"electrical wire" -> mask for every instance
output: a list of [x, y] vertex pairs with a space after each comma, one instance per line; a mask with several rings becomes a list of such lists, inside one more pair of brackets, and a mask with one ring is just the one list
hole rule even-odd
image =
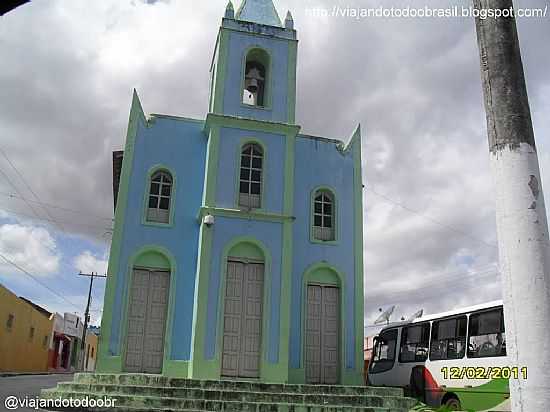
[[37, 202], [40, 202], [42, 208], [46, 213], [46, 215], [50, 218], [53, 223], [55, 223], [62, 232], [65, 232], [64, 229], [59, 222], [56, 221], [49, 211], [47, 207], [43, 204], [38, 196], [27, 181], [22, 174], [13, 163], [9, 158], [4, 150], [0, 147], [0, 152], [9, 164], [13, 169], [29, 191], [33, 195]]
[[0, 192], [0, 196], [3, 196], [22, 200], [26, 202], [35, 203], [47, 206], [48, 207], [57, 209], [76, 214], [83, 215], [87, 217], [91, 217], [97, 219], [111, 221], [111, 222], [115, 219], [102, 216], [91, 214], [90, 213], [61, 206], [52, 204], [50, 203], [40, 202], [25, 198], [20, 195], [15, 195], [12, 193]]
[[[28, 214], [21, 213], [13, 210], [8, 209], [2, 206], [0, 206], [0, 211], [3, 211], [7, 213], [15, 215], [43, 221], [52, 222], [52, 220], [47, 218], [37, 218]], [[79, 226], [100, 229], [104, 231], [105, 230], [112, 230], [112, 228], [107, 228], [102, 226], [86, 224], [84, 223], [72, 222], [62, 221], [58, 223], [60, 223], [71, 226], [71, 225], [75, 226]]]
[[365, 185], [366, 190], [370, 192], [389, 203], [399, 207], [411, 213], [419, 216], [435, 224], [448, 230], [463, 236], [492, 248], [499, 248], [496, 244], [489, 243], [479, 238], [452, 226], [439, 221], [425, 214], [415, 210], [380, 193], [369, 187], [369, 185]]
[[74, 303], [70, 301], [62, 295], [41, 281], [37, 279], [37, 277], [17, 264], [6, 257], [0, 253], [0, 257], [9, 264], [13, 266], [26, 275], [55, 295], [67, 303], [76, 308], [80, 311], [82, 309]]
[[40, 218], [39, 214], [37, 212], [29, 201], [28, 199], [24, 199], [21, 194], [19, 190], [15, 185], [13, 182], [5, 172], [1, 169], [0, 170], [0, 174], [2, 174], [8, 183], [16, 192], [27, 205], [31, 210], [36, 217]]

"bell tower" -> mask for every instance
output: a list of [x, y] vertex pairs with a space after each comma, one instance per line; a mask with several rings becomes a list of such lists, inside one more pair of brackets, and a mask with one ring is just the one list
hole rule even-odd
[[287, 13], [284, 24], [280, 19], [272, 0], [243, 0], [236, 12], [230, 0], [227, 6], [218, 35], [211, 67], [211, 78], [209, 112], [216, 114], [291, 124], [295, 121], [297, 38], [291, 13]]

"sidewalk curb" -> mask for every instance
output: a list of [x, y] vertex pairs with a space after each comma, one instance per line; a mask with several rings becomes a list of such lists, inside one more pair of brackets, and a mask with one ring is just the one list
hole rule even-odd
[[28, 376], [34, 376], [53, 375], [70, 375], [75, 373], [77, 372], [59, 372], [55, 371], [57, 372], [0, 372], [0, 377], [7, 377]]

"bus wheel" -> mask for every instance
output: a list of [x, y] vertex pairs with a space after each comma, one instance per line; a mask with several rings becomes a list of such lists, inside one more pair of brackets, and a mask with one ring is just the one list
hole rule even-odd
[[461, 409], [461, 404], [458, 398], [453, 395], [451, 395], [446, 398], [448, 399], [444, 399], [443, 404], [445, 406], [450, 410], [453, 411], [460, 411]]

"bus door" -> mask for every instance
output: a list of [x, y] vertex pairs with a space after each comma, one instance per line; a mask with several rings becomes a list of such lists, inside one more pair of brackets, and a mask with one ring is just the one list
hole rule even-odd
[[379, 386], [386, 385], [391, 386], [395, 386], [394, 379], [394, 367], [396, 359], [396, 351], [398, 335], [398, 329], [393, 329], [383, 330], [374, 340], [374, 346], [372, 358], [369, 368], [368, 379], [369, 384]]
[[413, 396], [424, 402], [425, 396], [424, 390], [425, 386], [425, 378], [424, 373], [425, 363], [428, 358], [429, 351], [430, 325], [429, 321], [406, 326], [401, 329], [401, 334], [399, 350], [398, 363], [396, 369], [398, 373], [399, 385], [406, 388], [409, 395]]

